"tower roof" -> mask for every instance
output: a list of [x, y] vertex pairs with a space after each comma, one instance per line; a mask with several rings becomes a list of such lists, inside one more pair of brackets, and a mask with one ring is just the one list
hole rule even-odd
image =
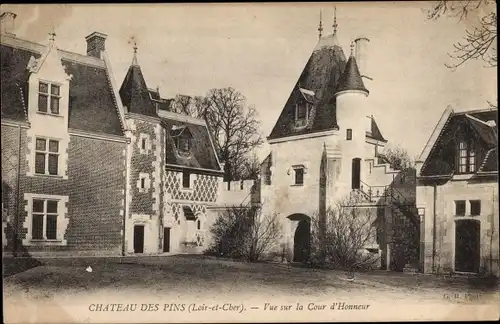
[[149, 91], [140, 67], [137, 63], [136, 55], [134, 52], [134, 58], [132, 64], [129, 68], [119, 92], [123, 105], [126, 106], [129, 112], [150, 116], [157, 116], [155, 108], [150, 98]]
[[[320, 38], [316, 46], [292, 90], [272, 131], [268, 138], [272, 139], [295, 135], [299, 135], [323, 131], [337, 128], [335, 109], [336, 109], [336, 103], [334, 95], [336, 85], [340, 77], [346, 63], [345, 55], [342, 49], [339, 45], [336, 35], [330, 34]], [[306, 94], [314, 93], [314, 97], [308, 95], [308, 102], [313, 101], [311, 117], [306, 127], [298, 129], [295, 126], [295, 108], [297, 101], [304, 99], [304, 89]]]
[[358, 66], [355, 58], [352, 54], [346, 64], [345, 68], [339, 81], [337, 88], [336, 93], [343, 91], [350, 90], [357, 90], [365, 92], [368, 94], [369, 92], [364, 85]]

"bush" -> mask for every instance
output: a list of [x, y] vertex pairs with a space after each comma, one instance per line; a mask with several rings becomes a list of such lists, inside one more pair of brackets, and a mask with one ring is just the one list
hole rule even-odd
[[213, 242], [206, 253], [222, 257], [237, 259], [243, 259], [251, 262], [258, 261], [273, 245], [277, 243], [281, 233], [281, 227], [278, 218], [276, 214], [269, 216], [261, 214], [261, 209], [254, 207], [249, 208], [240, 206], [238, 207], [232, 207], [228, 209], [218, 217], [210, 229], [213, 238]]
[[337, 204], [335, 208], [331, 208], [327, 210], [325, 216], [317, 215], [312, 218], [311, 226], [312, 230], [311, 235], [311, 255], [310, 262], [313, 266], [320, 267], [326, 267], [350, 271], [371, 269], [376, 262], [380, 259], [379, 254], [369, 248], [376, 242], [376, 214], [372, 212], [372, 209], [357, 207], [355, 199], [348, 198]]

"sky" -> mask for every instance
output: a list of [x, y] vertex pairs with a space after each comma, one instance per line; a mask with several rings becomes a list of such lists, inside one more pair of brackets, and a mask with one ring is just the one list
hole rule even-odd
[[[117, 85], [121, 84], [131, 62], [133, 53], [131, 38], [135, 38], [138, 49], [138, 60], [149, 88], [159, 87], [163, 98], [173, 97], [177, 94], [202, 95], [212, 88], [233, 87], [245, 95], [248, 104], [254, 105], [260, 116], [262, 137], [268, 136], [318, 40], [318, 26], [320, 9], [323, 17], [324, 35], [332, 32], [334, 5], [337, 9], [338, 37], [345, 54], [349, 55], [349, 43], [360, 35], [370, 39], [366, 64], [372, 80], [365, 83], [370, 92], [370, 108], [383, 134], [391, 146], [399, 145], [407, 149], [412, 157], [420, 153], [443, 111], [450, 105], [456, 110], [486, 109], [488, 100], [497, 102], [497, 82], [496, 69], [485, 67], [485, 63], [479, 60], [470, 62], [454, 71], [445, 67], [454, 44], [462, 38], [465, 28], [473, 26], [479, 15], [472, 15], [464, 21], [448, 18], [426, 20], [426, 9], [430, 8], [431, 2], [324, 3], [210, 4], [28, 5], [2, 5], [1, 11], [11, 11], [17, 14], [15, 32], [18, 37], [44, 44], [48, 42], [48, 33], [54, 29], [56, 33], [56, 45], [61, 49], [86, 54], [85, 36], [97, 31], [107, 34], [106, 46]], [[265, 157], [269, 148], [266, 143], [256, 153], [261, 158]]]

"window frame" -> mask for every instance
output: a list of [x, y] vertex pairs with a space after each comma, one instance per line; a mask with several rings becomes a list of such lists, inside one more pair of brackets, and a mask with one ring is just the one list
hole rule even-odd
[[[182, 177], [181, 184], [183, 189], [191, 189], [191, 173], [189, 170], [185, 169], [183, 169], [182, 172]], [[187, 182], [187, 187], [186, 184], [186, 180]]]
[[[470, 215], [470, 216], [474, 217], [481, 216], [481, 200], [477, 199], [471, 199], [470, 201], [469, 199]], [[473, 209], [473, 203], [476, 204], [477, 202], [477, 206], [478, 213], [472, 213], [474, 212], [472, 211], [476, 209]]]
[[[34, 174], [38, 175], [59, 176], [60, 174], [59, 167], [60, 169], [60, 155], [61, 157], [60, 149], [61, 139], [52, 138], [41, 136], [35, 136], [34, 151]], [[37, 172], [37, 156], [41, 154], [45, 155], [44, 156], [44, 173]], [[56, 170], [58, 171], [54, 174], [50, 172], [50, 156], [57, 156], [56, 162], [57, 160]], [[57, 151], [50, 151], [50, 142], [57, 142]], [[37, 147], [38, 140], [43, 140], [45, 144], [43, 151]]]
[[[305, 171], [305, 167], [303, 166], [295, 166], [293, 167], [294, 173], [294, 186], [302, 186], [304, 185]], [[298, 180], [300, 179], [301, 181], [299, 182]]]
[[[466, 216], [466, 200], [456, 200], [454, 201], [455, 207], [454, 216], [457, 217], [462, 217]], [[463, 213], [461, 213], [462, 209], [461, 207], [460, 210], [460, 214], [459, 211], [459, 204], [463, 204]]]
[[351, 141], [352, 139], [352, 130], [353, 129], [349, 128], [347, 129], [346, 130], [346, 140]]
[[456, 159], [457, 164], [455, 168], [457, 174], [468, 174], [475, 173], [477, 169], [477, 156], [476, 147], [477, 145], [474, 139], [465, 140], [467, 139], [460, 139], [457, 144]]
[[[310, 116], [310, 112], [312, 108], [312, 105], [308, 102], [304, 102], [306, 103], [296, 103], [295, 105], [295, 109], [294, 120], [297, 128], [298, 127], [305, 127], [307, 124], [309, 120]], [[301, 118], [299, 118], [299, 111], [302, 106], [305, 110], [305, 116]]]
[[[38, 80], [37, 101], [37, 112], [43, 114], [51, 115], [56, 116], [61, 116], [61, 107], [60, 103], [62, 98], [61, 93], [62, 84], [56, 82], [45, 80]], [[46, 105], [46, 111], [40, 110], [41, 97], [45, 97]], [[57, 103], [57, 112], [54, 112], [52, 104], [54, 98]], [[42, 84], [47, 86], [47, 92], [41, 92], [41, 86]], [[58, 93], [53, 93], [53, 88], [58, 88]]]
[[[59, 199], [38, 197], [31, 197], [31, 216], [31, 241], [60, 241], [57, 237], [58, 224], [59, 220], [59, 205], [60, 201]], [[36, 237], [35, 239], [35, 221], [34, 223], [35, 216], [42, 216], [42, 238]], [[48, 231], [47, 233], [48, 225], [48, 220], [49, 216], [55, 216], [56, 218], [54, 236], [53, 238], [48, 238]], [[48, 212], [48, 206], [49, 202], [56, 202], [56, 212]], [[42, 211], [34, 211], [35, 201], [42, 201]]]

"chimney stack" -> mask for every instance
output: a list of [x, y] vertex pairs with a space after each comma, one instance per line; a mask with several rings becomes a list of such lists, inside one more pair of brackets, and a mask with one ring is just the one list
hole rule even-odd
[[355, 57], [361, 76], [370, 80], [371, 80], [371, 76], [369, 75], [369, 71], [367, 68], [368, 48], [368, 44], [370, 41], [368, 38], [364, 37], [358, 37], [355, 41], [356, 46], [355, 47]]
[[8, 34], [14, 36], [15, 36], [14, 32], [15, 24], [15, 19], [17, 16], [15, 13], [11, 12], [5, 12], [0, 15], [1, 34]]
[[95, 57], [99, 59], [101, 58], [101, 51], [105, 51], [105, 41], [107, 37], [107, 35], [99, 32], [93, 32], [93, 33], [89, 35], [85, 38], [87, 42], [87, 55], [90, 56]]

